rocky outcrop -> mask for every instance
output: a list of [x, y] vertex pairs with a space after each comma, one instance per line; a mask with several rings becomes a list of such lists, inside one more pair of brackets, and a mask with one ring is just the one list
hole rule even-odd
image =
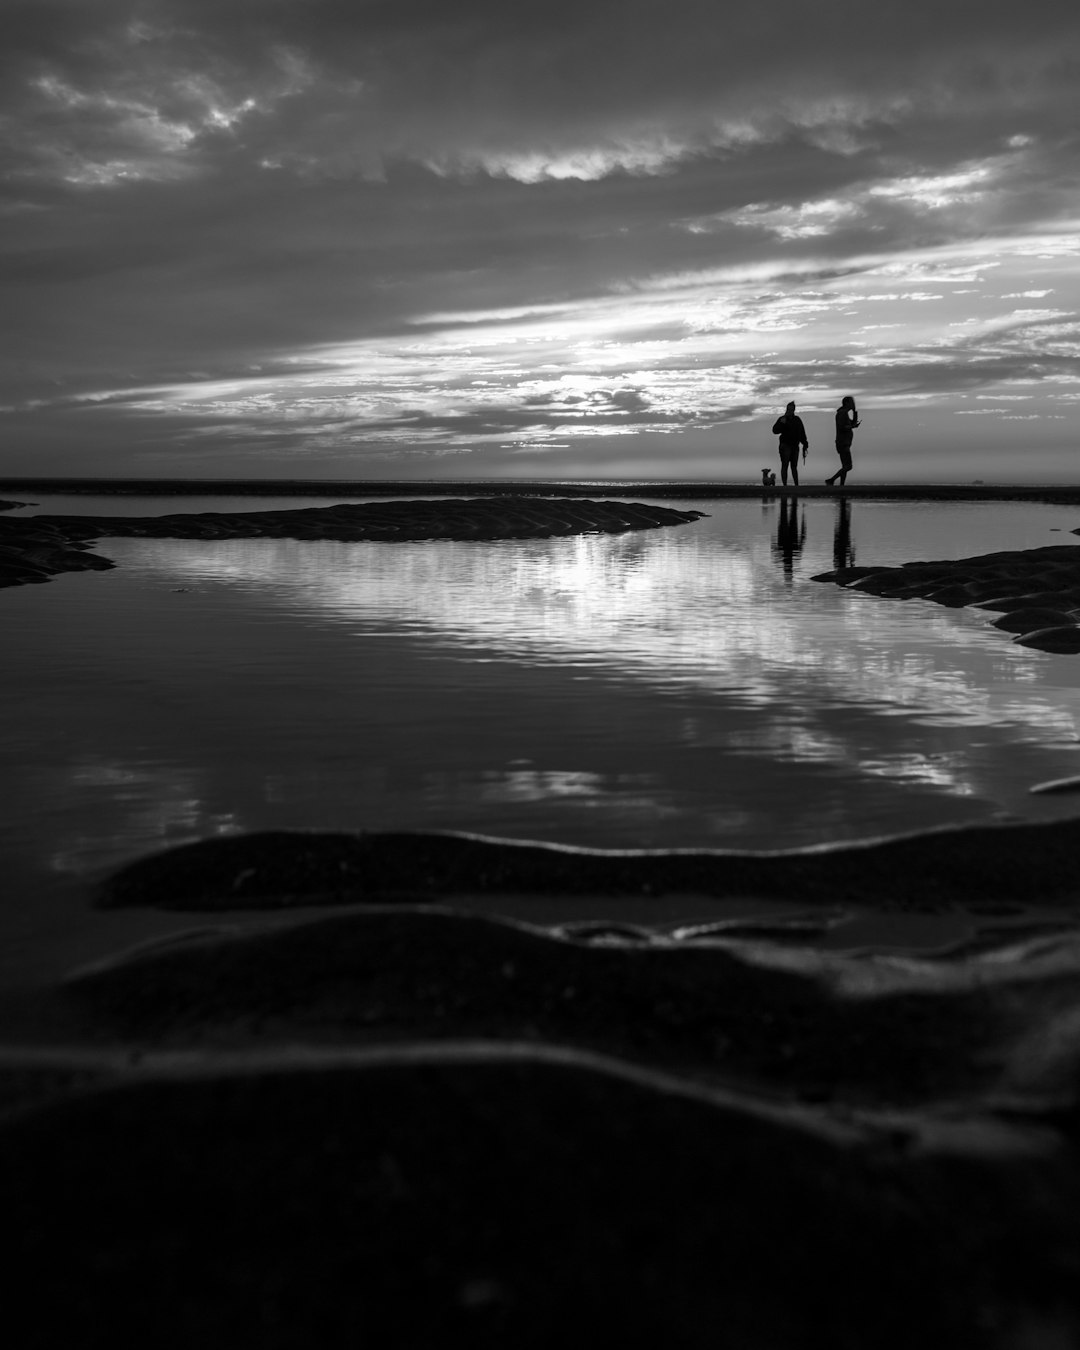
[[1004, 615], [994, 625], [1017, 635], [1013, 641], [1047, 652], [1080, 653], [1080, 546], [1058, 545], [1028, 550], [999, 552], [952, 561], [918, 561], [895, 567], [852, 567], [819, 574], [812, 580], [833, 582], [852, 590], [890, 599], [927, 599], [948, 607], [973, 606]]
[[282, 538], [305, 540], [490, 540], [551, 537], [593, 533], [616, 533], [690, 523], [706, 513], [620, 501], [598, 502], [585, 499], [545, 499], [509, 496], [474, 499], [408, 500], [277, 511], [182, 513], [148, 517], [42, 515], [23, 521], [0, 520], [0, 586], [45, 580], [56, 572], [114, 565], [85, 551], [90, 541], [105, 537], [142, 537], [217, 540], [223, 539]]
[[90, 551], [86, 541], [73, 539], [59, 528], [46, 522], [39, 516], [20, 520], [0, 519], [0, 587], [45, 582], [58, 573], [82, 570], [108, 570], [116, 566], [110, 561]]

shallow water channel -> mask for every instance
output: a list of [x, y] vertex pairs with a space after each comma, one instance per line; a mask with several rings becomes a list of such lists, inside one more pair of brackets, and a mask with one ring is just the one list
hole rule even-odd
[[[218, 833], [276, 828], [447, 829], [605, 847], [786, 848], [960, 822], [1080, 815], [1080, 797], [1031, 796], [1032, 784], [1080, 772], [1080, 657], [1044, 654], [1014, 644], [985, 611], [880, 599], [809, 580], [837, 564], [894, 563], [1077, 542], [1078, 508], [1014, 503], [661, 501], [709, 512], [708, 518], [679, 528], [541, 541], [374, 543], [101, 539], [95, 548], [119, 567], [0, 591], [5, 643], [0, 751], [1, 843], [10, 887], [0, 923], [8, 955], [0, 980], [46, 965], [68, 941], [80, 955], [85, 883], [104, 868], [154, 849]], [[322, 506], [320, 499], [41, 497], [30, 513], [136, 514]], [[97, 915], [98, 936], [158, 931], [150, 919]]]

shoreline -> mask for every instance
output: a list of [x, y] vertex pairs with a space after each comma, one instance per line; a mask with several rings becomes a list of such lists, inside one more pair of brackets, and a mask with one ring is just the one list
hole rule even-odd
[[61, 478], [0, 476], [0, 494], [34, 492], [69, 495], [232, 496], [464, 496], [531, 495], [553, 497], [586, 496], [601, 493], [609, 497], [635, 496], [728, 499], [773, 497], [830, 498], [907, 501], [1022, 501], [1080, 505], [1080, 485], [1042, 484], [861, 483], [840, 489], [814, 483], [798, 488], [703, 480], [505, 480], [289, 479]]

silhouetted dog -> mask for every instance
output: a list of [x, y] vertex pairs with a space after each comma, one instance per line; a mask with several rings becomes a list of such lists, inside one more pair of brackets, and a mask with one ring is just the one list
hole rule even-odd
[[776, 477], [775, 473], [767, 468], [762, 468], [762, 487], [774, 487], [776, 484]]

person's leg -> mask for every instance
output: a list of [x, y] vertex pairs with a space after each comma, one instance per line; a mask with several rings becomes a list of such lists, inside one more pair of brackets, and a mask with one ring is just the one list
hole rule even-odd
[[781, 447], [779, 452], [780, 456], [781, 470], [781, 480], [783, 485], [787, 486], [788, 478], [789, 457], [784, 447]]
[[837, 454], [840, 458], [840, 468], [829, 478], [825, 480], [826, 485], [831, 485], [839, 478], [840, 486], [844, 486], [846, 475], [851, 467], [850, 447], [838, 441], [836, 445]]

